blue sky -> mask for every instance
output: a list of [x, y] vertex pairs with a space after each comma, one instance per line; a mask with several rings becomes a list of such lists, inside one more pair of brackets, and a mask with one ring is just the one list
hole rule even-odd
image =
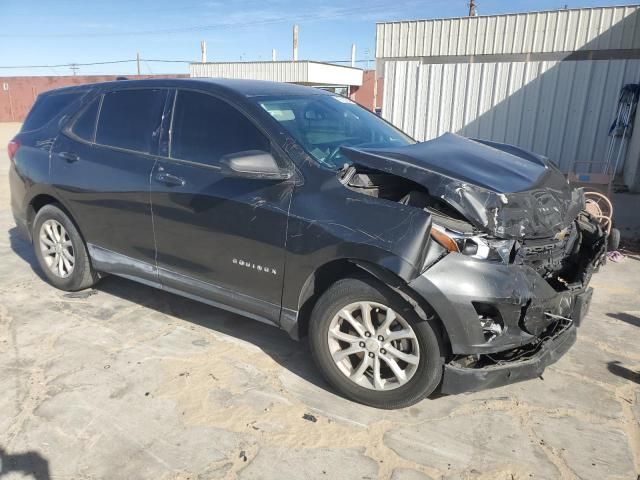
[[[71, 0], [0, 0], [0, 17], [4, 26], [0, 33], [0, 66], [19, 65], [48, 65], [134, 59], [137, 51], [145, 59], [200, 60], [200, 40], [207, 40], [208, 61], [271, 60], [271, 48], [278, 50], [278, 60], [291, 59], [292, 24], [300, 24], [299, 58], [327, 61], [349, 60], [351, 43], [357, 44], [357, 59], [362, 60], [375, 58], [375, 21], [463, 16], [467, 13], [467, 0], [378, 0], [341, 2], [335, 0], [310, 2], [289, 0], [182, 0], [93, 1]], [[579, 7], [634, 4], [638, 1], [608, 0], [477, 0], [479, 14], [492, 14], [538, 10]], [[78, 74], [135, 74], [135, 62], [113, 65], [81, 66]], [[30, 69], [0, 69], [0, 76], [71, 74], [68, 67]], [[142, 73], [187, 73], [187, 64], [142, 62]]]

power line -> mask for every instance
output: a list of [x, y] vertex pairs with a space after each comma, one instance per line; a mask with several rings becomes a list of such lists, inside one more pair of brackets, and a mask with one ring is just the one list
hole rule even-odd
[[[141, 57], [137, 59], [118, 60], [82, 63], [75, 62], [71, 63], [50, 65], [16, 65], [0, 66], [0, 69], [21, 69], [44, 68], [61, 68], [65, 67], [77, 69], [76, 67], [114, 64], [135, 63], [139, 61], [147, 63], [180, 63], [185, 64], [200, 63], [194, 60], [183, 60], [161, 59], [145, 59]], [[323, 63], [339, 64], [340, 63], [351, 63], [351, 60], [324, 60]], [[369, 59], [356, 60], [356, 63], [362, 63], [369, 62]], [[235, 63], [232, 61], [228, 62], [221, 62], [224, 63]], [[269, 63], [263, 61], [260, 63]], [[301, 62], [306, 60], [300, 60]]]
[[[242, 28], [256, 26], [265, 26], [284, 23], [326, 20], [354, 15], [362, 15], [362, 7], [355, 8], [347, 8], [335, 10], [322, 14], [316, 14], [282, 16], [275, 18], [246, 22], [240, 19], [232, 22], [220, 22], [209, 24], [163, 29], [116, 32], [102, 32], [37, 34], [1, 33], [0, 38], [4, 37], [19, 38], [48, 38], [99, 37], [138, 36], [192, 32], [200, 32], [209, 30], [235, 28]], [[369, 14], [376, 11], [387, 10], [388, 4], [373, 6], [367, 6], [366, 13]]]
[[76, 66], [90, 66], [99, 65], [116, 64], [125, 63], [136, 62], [136, 58], [131, 60], [127, 60], [105, 61], [100, 62], [80, 63], [75, 62], [73, 63], [60, 64], [50, 65], [38, 65], [0, 66], [0, 69], [17, 69], [40, 68], [56, 68]]

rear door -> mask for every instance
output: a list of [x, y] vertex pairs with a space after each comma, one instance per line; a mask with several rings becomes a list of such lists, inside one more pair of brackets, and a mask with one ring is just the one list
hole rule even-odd
[[149, 178], [154, 165], [163, 111], [168, 89], [126, 89], [106, 92], [95, 97], [79, 114], [55, 143], [52, 153], [52, 170], [55, 186], [75, 217], [87, 242], [96, 267], [115, 273], [140, 277], [154, 282], [158, 279], [155, 270], [155, 252], [149, 192]]
[[157, 249], [157, 262], [163, 287], [184, 291], [200, 298], [237, 308], [259, 319], [277, 322], [279, 318], [284, 268], [284, 251], [288, 210], [293, 186], [293, 180], [247, 179], [223, 173], [220, 168], [220, 158], [224, 155], [250, 150], [273, 151], [270, 140], [246, 115], [222, 99], [200, 92], [179, 89], [176, 95], [170, 131], [171, 145], [166, 158], [158, 160], [151, 178], [152, 200]]

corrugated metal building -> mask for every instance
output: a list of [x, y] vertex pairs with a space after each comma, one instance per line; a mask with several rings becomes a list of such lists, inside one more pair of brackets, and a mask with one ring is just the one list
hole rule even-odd
[[[490, 16], [382, 23], [377, 24], [376, 54], [378, 74], [384, 77], [383, 117], [420, 140], [428, 140], [448, 131], [515, 144], [545, 155], [558, 163], [565, 172], [593, 168], [581, 162], [601, 161], [604, 157], [608, 140], [607, 132], [612, 122], [620, 89], [626, 83], [640, 83], [640, 6], [575, 9]], [[635, 137], [640, 139], [640, 126], [635, 129]], [[640, 182], [636, 177], [626, 183]], [[629, 158], [628, 164], [639, 161]]]

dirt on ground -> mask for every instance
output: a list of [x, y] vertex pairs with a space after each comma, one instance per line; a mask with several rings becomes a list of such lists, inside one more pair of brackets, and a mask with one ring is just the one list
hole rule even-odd
[[[0, 476], [45, 478], [254, 479], [521, 479], [636, 479], [640, 473], [640, 257], [631, 254], [618, 263], [609, 263], [592, 279], [595, 292], [591, 311], [580, 328], [577, 344], [539, 379], [479, 393], [432, 398], [400, 411], [384, 411], [357, 405], [333, 393], [316, 372], [305, 344], [291, 341], [284, 332], [214, 308], [113, 276], [103, 279], [95, 289], [76, 296], [54, 289], [42, 279], [30, 244], [17, 234], [10, 210], [7, 178], [8, 158], [0, 153], [0, 410]], [[0, 146], [6, 143], [18, 125], [0, 125]]]

